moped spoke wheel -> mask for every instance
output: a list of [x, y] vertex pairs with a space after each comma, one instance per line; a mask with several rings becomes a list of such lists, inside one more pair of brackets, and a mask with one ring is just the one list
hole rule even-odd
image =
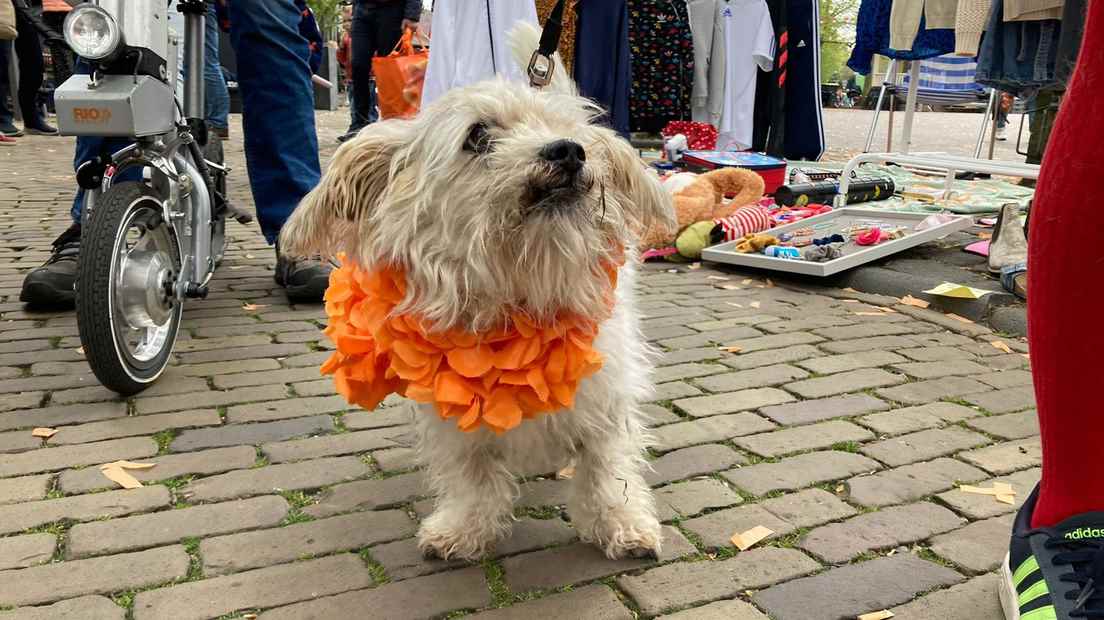
[[130, 395], [141, 391], [156, 381], [169, 363], [179, 328], [182, 306], [172, 295], [172, 287], [181, 269], [180, 249], [172, 227], [163, 217], [160, 202], [150, 189], [139, 182], [117, 184], [99, 197], [90, 228], [84, 231], [77, 277], [77, 317], [80, 336], [85, 355], [95, 375], [104, 386], [122, 395]]

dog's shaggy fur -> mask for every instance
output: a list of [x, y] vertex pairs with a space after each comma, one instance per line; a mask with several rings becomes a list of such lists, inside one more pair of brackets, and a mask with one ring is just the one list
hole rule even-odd
[[[499, 80], [454, 90], [411, 121], [387, 121], [371, 125], [339, 149], [319, 186], [305, 198], [282, 231], [282, 250], [293, 255], [346, 253], [366, 268], [395, 265], [407, 272], [409, 296], [397, 310], [422, 317], [435, 329], [465, 329], [476, 333], [500, 326], [513, 310], [546, 322], [563, 312], [602, 319], [594, 347], [604, 355], [603, 369], [580, 383], [573, 410], [540, 416], [498, 437], [487, 429], [465, 434], [424, 405], [415, 417], [419, 447], [436, 500], [435, 512], [422, 522], [418, 543], [428, 557], [478, 559], [510, 530], [518, 467], [540, 461], [553, 468], [576, 461], [569, 513], [579, 536], [600, 546], [610, 558], [657, 554], [662, 543], [653, 499], [644, 478], [645, 419], [638, 405], [651, 393], [650, 364], [633, 301], [635, 237], [644, 230], [673, 223], [671, 199], [642, 164], [633, 149], [610, 130], [593, 124], [600, 110], [577, 94], [561, 66], [553, 84], [541, 92]], [[541, 155], [542, 149], [566, 138], [585, 148], [585, 163], [576, 174]], [[530, 27], [512, 33], [517, 57], [526, 64], [540, 34]], [[620, 260], [623, 251], [628, 259], [621, 269], [612, 315], [608, 306], [608, 280], [602, 266]]]

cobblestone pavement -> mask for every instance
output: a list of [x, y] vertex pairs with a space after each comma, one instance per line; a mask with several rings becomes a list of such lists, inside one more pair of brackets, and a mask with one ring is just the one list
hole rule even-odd
[[[650, 476], [667, 533], [660, 560], [610, 561], [578, 541], [562, 509], [568, 483], [551, 472], [525, 472], [514, 532], [482, 566], [423, 561], [411, 536], [431, 505], [409, 448], [408, 409], [397, 402], [375, 413], [351, 410], [317, 372], [329, 345], [320, 335], [321, 307], [290, 305], [272, 281], [273, 257], [255, 230], [232, 225], [233, 247], [206, 301], [189, 305], [174, 365], [154, 388], [125, 402], [97, 385], [81, 355], [73, 313], [30, 313], [16, 300], [23, 272], [44, 260], [50, 239], [67, 225], [70, 140], [35, 137], [0, 151], [0, 552], [0, 619], [78, 617], [83, 619], [298, 618], [551, 618], [806, 619], [843, 618], [888, 607], [900, 618], [999, 620], [994, 570], [1002, 557], [1014, 506], [957, 490], [956, 483], [1010, 483], [1020, 503], [1039, 476], [1040, 454], [1025, 345], [970, 324], [881, 297], [835, 289], [791, 289], [729, 271], [650, 269], [640, 283], [645, 335], [662, 350], [657, 400], [648, 406], [656, 438]], [[118, 490], [96, 467], [119, 458], [158, 464], [135, 474], [146, 487]], [[238, 126], [228, 147], [237, 200], [248, 205]], [[760, 524], [775, 533], [750, 551], [736, 552], [728, 539]], [[344, 114], [320, 114], [324, 157], [344, 123]], [[47, 442], [31, 436], [34, 426], [60, 429]]]

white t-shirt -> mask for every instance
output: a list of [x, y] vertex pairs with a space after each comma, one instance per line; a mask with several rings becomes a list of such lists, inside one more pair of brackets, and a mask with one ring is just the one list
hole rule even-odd
[[750, 148], [753, 140], [755, 100], [758, 68], [769, 72], [773, 67], [775, 50], [774, 29], [765, 0], [719, 0], [717, 8], [717, 27], [720, 31], [714, 36], [720, 36], [724, 42], [725, 62], [722, 112], [719, 124], [717, 150], [745, 150]]

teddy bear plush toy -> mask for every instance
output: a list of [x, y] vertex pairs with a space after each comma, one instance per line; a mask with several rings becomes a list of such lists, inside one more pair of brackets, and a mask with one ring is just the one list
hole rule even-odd
[[[712, 227], [715, 221], [729, 217], [739, 208], [759, 202], [762, 198], [765, 186], [762, 178], [753, 171], [740, 168], [722, 168], [700, 175], [689, 173], [677, 173], [664, 180], [664, 187], [673, 194], [678, 231], [674, 237], [654, 230], [649, 231], [643, 236], [642, 247], [646, 249], [659, 249], [674, 246], [680, 235], [691, 226], [701, 223], [701, 228]], [[732, 199], [725, 201], [726, 196]]]

